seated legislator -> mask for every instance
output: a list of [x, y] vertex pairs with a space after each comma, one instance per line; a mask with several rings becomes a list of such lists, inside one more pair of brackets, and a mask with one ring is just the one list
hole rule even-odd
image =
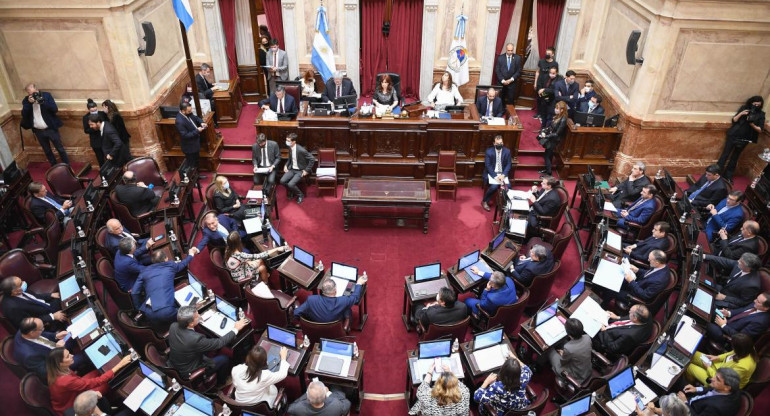
[[227, 241], [227, 245], [224, 256], [225, 261], [225, 265], [230, 272], [232, 279], [237, 282], [244, 278], [253, 279], [258, 275], [261, 281], [267, 283], [269, 276], [269, 272], [264, 263], [264, 259], [278, 252], [283, 252], [287, 250], [287, 246], [279, 246], [260, 253], [252, 254], [247, 253], [243, 247], [240, 233], [237, 231], [231, 231], [228, 236]]
[[535, 185], [530, 190], [533, 195], [529, 197], [530, 205], [530, 211], [528, 215], [528, 226], [533, 229], [538, 229], [537, 216], [553, 216], [558, 212], [561, 202], [557, 191], [553, 191], [555, 187], [559, 186], [560, 181], [552, 176], [547, 176], [542, 178], [541, 187], [539, 191]]
[[98, 370], [94, 370], [82, 376], [73, 373], [70, 369], [74, 361], [73, 355], [66, 349], [62, 347], [57, 347], [50, 351], [46, 359], [47, 380], [50, 394], [51, 406], [57, 414], [61, 414], [67, 409], [73, 406], [76, 397], [84, 391], [93, 390], [104, 396], [110, 391], [109, 382], [117, 372], [131, 363], [131, 355], [127, 355], [111, 369], [102, 374]]
[[315, 85], [314, 71], [310, 69], [305, 72], [300, 80], [301, 94], [300, 101], [305, 101], [313, 103], [322, 101], [321, 94], [316, 92]]
[[56, 292], [46, 296], [42, 295], [33, 295], [26, 292], [28, 284], [20, 278], [16, 276], [10, 276], [3, 279], [0, 283], [0, 290], [3, 295], [2, 304], [1, 306], [3, 314], [15, 328], [19, 328], [23, 319], [30, 317], [39, 318], [47, 325], [55, 321], [63, 323], [67, 323], [67, 317], [61, 309], [59, 293]]
[[409, 415], [432, 416], [462, 416], [469, 415], [470, 397], [470, 393], [467, 387], [464, 383], [460, 383], [456, 376], [451, 371], [448, 366], [444, 365], [437, 379], [431, 389], [431, 383], [435, 366], [435, 361], [429, 368], [416, 393], [417, 399], [416, 403], [412, 406], [408, 413]]
[[762, 265], [761, 259], [756, 255], [752, 253], [744, 253], [737, 261], [721, 258], [715, 258], [720, 264], [722, 269], [731, 269], [724, 285], [716, 284], [716, 288], [718, 292], [715, 296], [715, 304], [717, 308], [735, 309], [743, 307], [752, 302], [761, 291], [761, 279], [759, 274], [759, 270]]
[[382, 113], [391, 111], [399, 104], [399, 97], [392, 80], [389, 75], [385, 74], [380, 77], [372, 97], [372, 103], [374, 106], [376, 111]]
[[188, 257], [179, 262], [169, 261], [165, 251], [155, 251], [152, 256], [152, 264], [144, 269], [139, 275], [131, 290], [132, 299], [136, 308], [144, 313], [153, 325], [160, 327], [175, 320], [177, 313], [174, 295], [174, 279], [175, 275], [185, 269], [192, 260], [195, 254], [194, 250], [190, 249]]
[[640, 304], [632, 306], [629, 311], [629, 315], [621, 317], [609, 311], [607, 312], [609, 316], [609, 325], [603, 326], [600, 331], [593, 339], [593, 348], [597, 351], [613, 357], [630, 354], [635, 348], [649, 338], [653, 328], [649, 311], [647, 307]]
[[203, 236], [197, 245], [191, 249], [197, 253], [200, 252], [209, 244], [215, 247], [226, 247], [226, 240], [230, 233], [234, 231], [238, 232], [242, 239], [247, 235], [244, 230], [239, 229], [237, 222], [233, 219], [225, 215], [221, 214], [217, 216], [212, 212], [205, 214], [203, 221], [205, 226], [201, 228]]
[[[66, 331], [53, 332], [45, 331], [42, 320], [38, 318], [30, 318], [23, 319], [18, 331], [15, 334], [13, 342], [13, 356], [27, 371], [35, 373], [43, 379], [46, 377], [46, 359], [50, 351], [57, 347], [64, 347], [66, 342], [62, 339], [67, 335]], [[84, 359], [81, 354], [78, 365], [73, 363], [72, 368], [75, 369], [81, 365]]]
[[[88, 390], [79, 394], [75, 399], [71, 408], [69, 408], [63, 412], [63, 416], [107, 416], [107, 414], [102, 408], [110, 410], [110, 406], [105, 401], [102, 397], [101, 393], [92, 390]], [[136, 414], [127, 408], [123, 408], [111, 414], [113, 416], [128, 416]]]
[[154, 210], [160, 200], [160, 196], [158, 196], [142, 182], [137, 182], [133, 171], [126, 171], [122, 176], [123, 183], [116, 186], [115, 191], [117, 199], [122, 203], [126, 205], [133, 216], [137, 216]]
[[452, 76], [449, 72], [444, 72], [441, 78], [440, 82], [436, 83], [433, 89], [425, 100], [428, 104], [438, 108], [442, 108], [448, 106], [460, 105], [464, 101], [458, 90], [457, 86], [453, 83]]
[[[279, 145], [274, 141], [267, 139], [264, 133], [259, 133], [256, 143], [252, 147], [252, 160], [254, 168], [254, 175], [253, 182], [255, 185], [260, 184], [264, 185], [264, 194], [269, 195], [276, 181], [276, 169], [281, 161]], [[257, 173], [261, 169], [268, 169], [268, 173]]]
[[640, 197], [643, 187], [650, 184], [650, 180], [645, 174], [646, 165], [642, 162], [636, 162], [632, 168], [631, 173], [626, 180], [609, 189], [613, 205], [617, 208], [621, 208], [630, 205]]
[[339, 97], [352, 95], [357, 97], [357, 93], [351, 80], [344, 77], [341, 71], [336, 71], [332, 79], [328, 80], [325, 85], [325, 89], [321, 97], [324, 102], [330, 102]]
[[480, 299], [472, 298], [467, 298], [464, 302], [470, 310], [472, 314], [477, 315], [479, 312], [479, 307], [493, 316], [499, 307], [512, 304], [516, 302], [517, 298], [516, 290], [514, 282], [510, 277], [506, 277], [502, 272], [498, 271], [487, 273], [481, 272], [476, 266], [471, 266], [471, 272], [488, 280], [486, 287], [481, 294]]
[[439, 291], [436, 297], [436, 301], [428, 303], [423, 306], [419, 305], [416, 306], [415, 319], [420, 322], [426, 330], [430, 324], [450, 325], [454, 324], [464, 319], [469, 316], [467, 306], [461, 302], [457, 302], [457, 296], [451, 288], [443, 287]]
[[710, 217], [706, 221], [705, 230], [708, 240], [712, 242], [719, 230], [724, 229], [728, 235], [733, 233], [739, 226], [743, 220], [743, 211], [740, 206], [744, 198], [743, 192], [737, 190], [731, 192], [727, 197], [716, 205], [709, 204], [705, 207], [709, 212]]
[[45, 212], [52, 209], [56, 214], [57, 219], [59, 220], [60, 224], [64, 224], [70, 220], [72, 201], [63, 199], [53, 194], [49, 194], [46, 187], [42, 184], [38, 182], [32, 182], [28, 187], [28, 191], [31, 196], [30, 201], [30, 210], [37, 221], [41, 224], [46, 225]]
[[601, 104], [602, 100], [601, 96], [594, 94], [592, 97], [585, 101], [580, 102], [578, 106], [578, 112], [592, 114], [603, 115], [605, 114], [605, 110]]
[[346, 296], [336, 296], [337, 292], [336, 283], [331, 279], [324, 280], [321, 285], [321, 294], [309, 296], [305, 302], [295, 309], [293, 313], [295, 318], [303, 317], [312, 321], [322, 323], [326, 323], [344, 319], [352, 315], [351, 307], [360, 301], [362, 294], [362, 285], [366, 283], [365, 277], [359, 277], [351, 294]]
[[[106, 226], [107, 233], [105, 236], [105, 243], [106, 247], [110, 252], [114, 258], [118, 251], [120, 242], [125, 238], [130, 238], [135, 240], [137, 246], [140, 247], [144, 246], [148, 249], [154, 244], [154, 240], [147, 238], [139, 238], [139, 235], [132, 233], [124, 227], [119, 220], [112, 218], [107, 221]], [[145, 256], [142, 256], [141, 261], [145, 265], [150, 264], [149, 258]]]
[[225, 355], [219, 355], [212, 357], [207, 356], [206, 353], [219, 350], [232, 342], [240, 331], [248, 325], [248, 321], [244, 319], [236, 321], [232, 330], [223, 336], [216, 338], [208, 338], [201, 333], [195, 331], [195, 327], [200, 323], [200, 316], [195, 306], [182, 306], [176, 314], [176, 321], [170, 325], [167, 341], [169, 346], [169, 364], [182, 375], [188, 375], [200, 368], [205, 367], [206, 374], [216, 373], [218, 384], [224, 384], [230, 371], [230, 359]]
[[[730, 259], [737, 260], [742, 254], [747, 252], [755, 254], [759, 254], [759, 240], [757, 236], [760, 230], [759, 224], [756, 221], [748, 220], [743, 223], [739, 233], [729, 237], [726, 231], [720, 230], [718, 234], [719, 238], [712, 248], [712, 251], [716, 257], [722, 257]], [[710, 255], [706, 255], [706, 260], [710, 260], [714, 256]]]
[[554, 266], [554, 259], [552, 253], [547, 247], [540, 245], [534, 245], [529, 252], [529, 258], [522, 255], [511, 265], [511, 276], [525, 286], [529, 287], [536, 276], [542, 275], [551, 272]]
[[638, 268], [633, 265], [629, 265], [630, 269], [625, 275], [625, 280], [622, 285], [620, 292], [616, 293], [616, 298], [622, 301], [628, 301], [628, 295], [632, 295], [647, 302], [651, 301], [655, 297], [665, 288], [669, 281], [669, 275], [670, 271], [667, 265], [667, 255], [661, 250], [652, 250], [648, 256], [649, 268]]
[[724, 319], [715, 313], [714, 323], [709, 323], [707, 327], [707, 335], [712, 341], [720, 343], [724, 341], [724, 335], [732, 336], [738, 333], [743, 333], [755, 339], [765, 332], [770, 328], [770, 292], [765, 292], [760, 294], [755, 298], [753, 303], [744, 307], [730, 310], [726, 309], [719, 309], [725, 317]]
[[654, 196], [657, 192], [654, 185], [645, 185], [642, 190], [639, 198], [626, 209], [617, 208], [617, 215], [620, 217], [617, 221], [617, 227], [622, 228], [627, 228], [626, 222], [630, 221], [643, 225], [648, 222], [655, 210], [655, 205]]
[[254, 345], [245, 357], [245, 363], [233, 367], [231, 373], [232, 380], [235, 390], [235, 398], [239, 403], [255, 404], [265, 400], [271, 408], [278, 394], [278, 390], [275, 385], [287, 377], [290, 366], [287, 360], [288, 349], [283, 345], [279, 352], [280, 362], [278, 370], [274, 372], [268, 368], [268, 354], [262, 346]]
[[121, 289], [127, 292], [131, 290], [139, 275], [147, 266], [138, 260], [142, 256], [149, 258], [149, 256], [144, 256], [147, 252], [153, 240], [149, 239], [147, 243], [137, 248], [137, 244], [136, 240], [130, 237], [124, 237], [119, 244], [119, 249], [114, 260], [114, 277]]
[[350, 414], [351, 402], [347, 399], [342, 391], [334, 390], [330, 390], [320, 381], [315, 380], [308, 385], [307, 392], [301, 396], [288, 407], [287, 414], [293, 416], [338, 416]]
[[591, 356], [592, 352], [592, 340], [590, 336], [585, 333], [582, 323], [578, 320], [573, 318], [568, 318], [565, 323], [565, 329], [569, 340], [560, 348], [550, 348], [544, 357], [549, 362], [555, 377], [562, 378], [562, 372], [565, 372], [581, 384], [587, 380], [592, 374]]
[[[688, 405], [690, 416], [706, 416], [729, 415], [737, 415], [741, 404], [741, 396], [739, 388], [740, 382], [740, 377], [734, 369], [730, 368], [721, 368], [716, 370], [715, 374], [707, 388], [686, 385], [683, 390], [677, 393], [679, 399], [685, 401]], [[688, 400], [686, 394], [692, 395]]]
[[749, 383], [756, 368], [758, 359], [753, 340], [746, 334], [739, 333], [733, 336], [731, 342], [732, 350], [716, 356], [704, 354], [698, 351], [694, 355], [690, 363], [686, 368], [685, 374], [687, 381], [691, 384], [699, 384], [705, 386], [709, 384], [707, 380], [714, 377], [716, 372], [720, 368], [731, 368], [736, 371], [740, 378], [740, 387], [742, 388]]
[[579, 108], [597, 94], [594, 89], [594, 84], [593, 80], [589, 79], [585, 81], [584, 86], [579, 92], [578, 99], [578, 108]]
[[533, 374], [530, 368], [518, 359], [513, 352], [509, 352], [510, 357], [506, 359], [498, 373], [490, 373], [479, 388], [474, 393], [473, 400], [479, 404], [479, 411], [481, 415], [488, 415], [485, 405], [490, 405], [495, 411], [497, 415], [502, 415], [511, 410], [520, 410], [530, 406], [530, 401], [526, 394], [526, 388], [531, 379]]
[[654, 226], [650, 237], [630, 245], [626, 245], [623, 250], [629, 258], [639, 261], [648, 261], [650, 253], [654, 250], [660, 250], [665, 251], [669, 249], [669, 242], [667, 236], [670, 230], [670, 225], [664, 221], [658, 221]]
[[673, 416], [689, 416], [690, 412], [686, 402], [679, 398], [675, 392], [659, 397], [658, 402], [659, 407], [656, 407], [654, 402], [648, 403], [646, 407], [642, 408], [637, 407], [636, 414], [640, 416], [654, 416], [658, 415]]
[[262, 100], [258, 103], [262, 109], [269, 109], [277, 113], [298, 113], [297, 104], [292, 96], [287, 94], [283, 85], [278, 85], [273, 93], [267, 98]]
[[728, 191], [726, 182], [721, 178], [719, 165], [714, 164], [707, 166], [704, 174], [689, 188], [685, 192], [692, 205], [696, 207], [702, 208], [708, 205], [716, 205], [727, 196]]
[[[500, 134], [494, 137], [493, 146], [487, 149], [485, 153], [485, 164], [483, 182], [488, 184], [488, 178], [491, 177], [501, 183], [507, 179], [511, 166], [511, 150], [503, 146], [503, 138]], [[490, 211], [489, 202], [495, 193], [499, 189], [499, 185], [495, 184], [489, 183], [488, 187], [484, 194], [481, 204], [484, 210]]]
[[479, 97], [476, 101], [476, 107], [480, 117], [503, 117], [504, 109], [501, 99], [497, 95], [497, 90], [494, 88], [489, 88], [486, 97]]
[[289, 199], [293, 199], [296, 195], [298, 204], [302, 203], [304, 199], [304, 195], [299, 187], [297, 186], [301, 178], [305, 177], [311, 173], [316, 161], [312, 154], [303, 147], [297, 143], [297, 133], [288, 133], [286, 140], [286, 144], [289, 149], [289, 157], [284, 166], [284, 173], [280, 180], [280, 184], [287, 188]]
[[215, 179], [214, 192], [213, 196], [215, 208], [218, 214], [224, 214], [233, 218], [239, 221], [243, 221], [245, 218], [245, 205], [241, 204], [240, 198], [236, 192], [231, 189], [228, 179], [222, 175], [218, 175]]

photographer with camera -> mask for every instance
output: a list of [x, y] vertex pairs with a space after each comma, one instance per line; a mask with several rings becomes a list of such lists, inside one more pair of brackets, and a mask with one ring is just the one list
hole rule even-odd
[[25, 129], [32, 129], [33, 133], [39, 142], [50, 164], [56, 165], [56, 159], [51, 149], [50, 142], [52, 142], [58, 152], [63, 163], [69, 164], [69, 160], [66, 152], [62, 144], [60, 135], [58, 129], [64, 124], [56, 115], [58, 108], [51, 94], [37, 90], [35, 83], [30, 83], [25, 88], [27, 95], [22, 101], [22, 114], [21, 127]]
[[762, 110], [764, 103], [762, 96], [753, 96], [747, 100], [745, 104], [739, 108], [737, 112], [732, 119], [732, 126], [726, 131], [726, 141], [724, 149], [717, 163], [723, 170], [722, 177], [732, 183], [733, 174], [740, 154], [749, 143], [757, 143], [759, 134], [761, 132], [765, 122], [765, 114]]

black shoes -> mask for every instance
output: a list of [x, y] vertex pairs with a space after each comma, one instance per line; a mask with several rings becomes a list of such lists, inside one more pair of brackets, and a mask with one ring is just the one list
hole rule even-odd
[[546, 171], [548, 170], [542, 169], [544, 170], [539, 170], [538, 173], [543, 174], [549, 174], [549, 175], [551, 174]]

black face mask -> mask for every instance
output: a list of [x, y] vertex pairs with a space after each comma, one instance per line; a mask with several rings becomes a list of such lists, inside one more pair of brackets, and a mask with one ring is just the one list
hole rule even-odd
[[503, 148], [503, 145], [501, 144], [495, 144], [494, 146], [496, 150], [499, 150]]
[[551, 59], [552, 57], [552, 55], [550, 54], [546, 54], [545, 60], [546, 59]]

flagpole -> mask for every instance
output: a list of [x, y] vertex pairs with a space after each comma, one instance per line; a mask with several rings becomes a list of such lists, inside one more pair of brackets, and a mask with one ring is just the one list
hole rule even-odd
[[194, 69], [190, 53], [186, 29], [182, 21], [179, 20], [180, 29], [181, 31], [185, 55], [188, 74], [192, 90], [196, 113], [199, 118], [203, 118], [200, 101], [198, 93], [197, 83], [195, 81]]

